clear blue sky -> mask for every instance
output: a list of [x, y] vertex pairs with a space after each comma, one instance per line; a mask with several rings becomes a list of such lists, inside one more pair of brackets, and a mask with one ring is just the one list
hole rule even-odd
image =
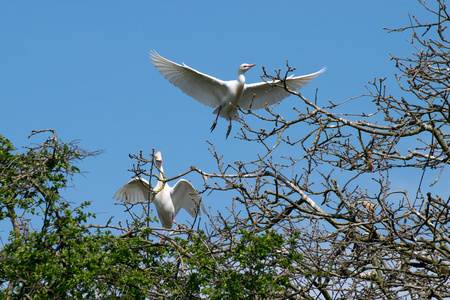
[[[213, 158], [209, 154], [207, 140], [211, 141], [228, 162], [255, 157], [249, 145], [234, 138], [240, 126], [235, 122], [229, 138], [225, 140], [227, 122], [221, 119], [213, 134], [208, 131], [214, 119], [211, 109], [190, 98], [166, 81], [156, 70], [148, 57], [148, 52], [155, 48], [162, 56], [179, 63], [183, 62], [200, 71], [225, 80], [236, 79], [238, 65], [245, 62], [259, 64], [245, 75], [248, 82], [259, 81], [263, 66], [270, 71], [276, 68], [284, 68], [286, 59], [297, 68], [296, 75], [314, 72], [326, 66], [328, 70], [301, 91], [306, 97], [313, 98], [316, 87], [323, 103], [329, 99], [337, 102], [366, 92], [365, 85], [375, 77], [386, 77], [393, 88], [395, 68], [388, 54], [406, 55], [412, 51], [410, 44], [405, 41], [409, 34], [389, 34], [381, 28], [408, 25], [408, 12], [421, 16], [425, 14], [416, 1], [406, 0], [358, 1], [38, 1], [0, 1], [0, 132], [19, 148], [41, 139], [26, 140], [32, 130], [55, 129], [62, 140], [68, 142], [80, 138], [80, 146], [89, 150], [105, 149], [105, 153], [95, 158], [90, 158], [80, 165], [81, 169], [90, 173], [74, 178], [76, 187], [63, 193], [67, 200], [78, 203], [82, 200], [93, 201], [91, 211], [100, 213], [97, 223], [116, 215], [115, 221], [125, 218], [121, 207], [113, 205], [112, 197], [116, 190], [130, 179], [132, 162], [127, 155], [143, 149], [148, 155], [154, 147], [162, 152], [165, 171], [170, 178], [195, 165], [208, 172], [216, 171]], [[232, 204], [230, 199], [215, 194], [211, 197], [204, 195], [205, 206], [215, 209]], [[289, 97], [279, 109], [291, 110], [294, 105], [302, 107], [296, 98]], [[186, 176], [200, 191], [202, 182], [199, 175]], [[177, 218], [180, 223], [186, 221], [186, 214]]]

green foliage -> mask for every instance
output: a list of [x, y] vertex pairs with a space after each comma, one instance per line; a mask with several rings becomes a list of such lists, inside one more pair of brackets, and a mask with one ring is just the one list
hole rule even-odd
[[[96, 216], [86, 212], [90, 202], [83, 202], [79, 207], [73, 208], [59, 197], [60, 188], [65, 188], [69, 179], [80, 170], [73, 163], [95, 153], [89, 153], [71, 144], [60, 143], [56, 137], [50, 138], [41, 145], [29, 149], [24, 153], [12, 153], [16, 150], [6, 138], [0, 135], [0, 194], [1, 220], [6, 223], [9, 218], [15, 230], [10, 233], [9, 242], [0, 251], [0, 295], [17, 298], [30, 297], [34, 299], [51, 299], [71, 297], [78, 298], [92, 298], [102, 296], [113, 296], [126, 295], [134, 298], [146, 295], [147, 286], [151, 286], [151, 281], [141, 266], [156, 264], [155, 252], [148, 248], [142, 256], [144, 239], [140, 236], [129, 239], [121, 239], [106, 230], [93, 231], [86, 226], [86, 221]], [[19, 211], [21, 216], [29, 215], [42, 217], [42, 229], [32, 232], [18, 216]]]
[[185, 261], [191, 271], [184, 286], [184, 296], [192, 297], [200, 294], [207, 295], [212, 299], [218, 299], [271, 298], [281, 293], [290, 286], [289, 278], [283, 275], [283, 270], [290, 268], [302, 259], [301, 255], [295, 252], [286, 242], [282, 235], [272, 230], [259, 234], [241, 230], [239, 240], [235, 239], [229, 248], [213, 253], [206, 247], [201, 235], [192, 237], [192, 244], [185, 249], [193, 255]]
[[[132, 298], [195, 298], [207, 296], [212, 299], [272, 298], [283, 293], [290, 285], [288, 277], [283, 275], [283, 270], [292, 270], [303, 257], [294, 251], [297, 237], [293, 235], [290, 241], [285, 241], [282, 235], [272, 230], [257, 234], [243, 230], [229, 240], [226, 247], [212, 251], [213, 240], [201, 231], [191, 231], [187, 238], [176, 237], [169, 242], [161, 244], [148, 239], [153, 236], [151, 230], [143, 228], [147, 220], [136, 219], [133, 223], [134, 233], [121, 238], [108, 230], [108, 225], [92, 227], [86, 223], [96, 216], [87, 212], [90, 202], [85, 202], [74, 208], [60, 198], [59, 192], [79, 170], [74, 163], [96, 153], [89, 153], [72, 144], [61, 143], [55, 136], [36, 147], [30, 148], [24, 153], [12, 153], [16, 150], [6, 138], [0, 135], [0, 222], [11, 221], [14, 229], [10, 235], [8, 244], [4, 245], [0, 252], [0, 295], [16, 298], [30, 297], [34, 299], [127, 297]], [[22, 217], [41, 218], [42, 226], [39, 230], [31, 231]]]

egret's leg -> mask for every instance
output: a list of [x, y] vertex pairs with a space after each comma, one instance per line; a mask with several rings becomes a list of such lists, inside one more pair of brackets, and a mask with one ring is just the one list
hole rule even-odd
[[212, 125], [210, 129], [211, 131], [211, 132], [215, 129], [217, 122], [217, 117], [216, 119]]
[[220, 112], [222, 108], [222, 106], [219, 106], [219, 107], [216, 118], [210, 129], [211, 131], [211, 132], [215, 129], [219, 115], [220, 115]]
[[[159, 243], [161, 244], [163, 242], [163, 238], [160, 238]], [[162, 233], [163, 236], [165, 232], [165, 228]]]
[[226, 135], [226, 139], [227, 139], [230, 133], [232, 127], [232, 123], [231, 122], [232, 122], [230, 118], [230, 124], [229, 123], [228, 129]]
[[[174, 216], [172, 214], [172, 222], [178, 226], [179, 224], [174, 220]], [[165, 232], [165, 228], [162, 233], [163, 236]], [[160, 242], [161, 243], [163, 239], [161, 237]]]

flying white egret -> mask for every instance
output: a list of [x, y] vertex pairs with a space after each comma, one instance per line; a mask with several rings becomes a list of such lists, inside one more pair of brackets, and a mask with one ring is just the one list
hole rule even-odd
[[[238, 106], [242, 109], [259, 109], [264, 108], [266, 104], [271, 105], [276, 103], [291, 95], [284, 88], [273, 86], [280, 81], [270, 82], [261, 82], [249, 84], [245, 84], [245, 73], [256, 64], [240, 64], [238, 71], [238, 80], [224, 81], [200, 72], [184, 64], [180, 65], [162, 57], [157, 52], [151, 51], [150, 56], [154, 65], [165, 78], [183, 92], [201, 103], [216, 109], [212, 112], [217, 115], [215, 120], [211, 128], [211, 132], [214, 130], [219, 116], [226, 119], [230, 122], [226, 136], [230, 133], [232, 125], [231, 120], [235, 121], [239, 120], [238, 111]], [[311, 74], [295, 77], [292, 76], [286, 79], [286, 86], [291, 90], [297, 91], [327, 69], [324, 68], [319, 71]]]
[[[177, 224], [174, 220], [180, 209], [184, 208], [194, 219], [199, 211], [199, 207], [206, 213], [201, 197], [189, 181], [181, 179], [176, 183], [174, 187], [170, 187], [167, 183], [163, 184], [164, 176], [164, 172], [162, 166], [162, 157], [159, 151], [155, 156], [156, 165], [160, 172], [157, 185], [154, 189], [150, 186], [148, 181], [142, 178], [134, 178], [118, 190], [113, 197], [127, 204], [150, 202], [154, 194], [153, 204], [155, 204], [158, 216], [163, 227], [167, 229], [172, 229], [173, 223]], [[164, 234], [165, 230], [161, 233]]]

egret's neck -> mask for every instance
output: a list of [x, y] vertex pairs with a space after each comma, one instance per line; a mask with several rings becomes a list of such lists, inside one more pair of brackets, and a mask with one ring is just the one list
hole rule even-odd
[[245, 84], [245, 78], [244, 73], [238, 72], [238, 82], [243, 85]]
[[159, 174], [157, 186], [161, 186], [162, 184], [163, 179], [164, 181], [164, 175], [165, 177], [164, 173], [163, 168], [161, 163], [157, 163], [157, 166], [160, 172]]
[[164, 174], [163, 167], [161, 166], [159, 166], [160, 173], [159, 174], [159, 180], [163, 180], [164, 178]]

